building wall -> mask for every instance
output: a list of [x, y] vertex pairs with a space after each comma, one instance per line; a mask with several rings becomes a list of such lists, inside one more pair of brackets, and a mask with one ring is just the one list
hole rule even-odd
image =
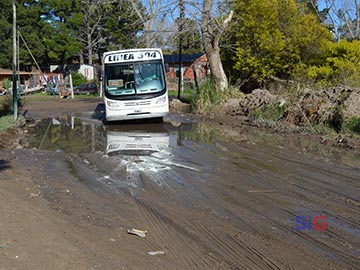
[[[206, 73], [208, 69], [207, 59], [205, 54], [195, 60], [193, 64], [195, 67], [196, 74], [198, 81], [204, 80], [206, 76]], [[186, 80], [190, 81], [194, 81], [194, 74], [192, 66], [192, 63], [186, 62], [185, 62], [182, 69], [183, 75], [183, 79]], [[178, 69], [178, 63], [169, 63], [169, 72], [166, 73], [166, 76], [169, 81], [173, 81], [177, 79], [176, 73]]]
[[[36, 78], [38, 78], [38, 77], [37, 74], [31, 74], [25, 73], [27, 74], [21, 74], [20, 72], [20, 84], [25, 86], [27, 89], [29, 86], [33, 86], [31, 84], [31, 78], [35, 76], [37, 76]], [[12, 74], [8, 73], [10, 74], [0, 74], [0, 87], [3, 87], [3, 85], [2, 81], [5, 79], [10, 79], [8, 80], [12, 81]], [[38, 80], [37, 83], [38, 85]]]
[[87, 79], [87, 80], [91, 81], [89, 80], [94, 80], [94, 67], [89, 65], [81, 65], [79, 69], [79, 73], [80, 73], [86, 77]]

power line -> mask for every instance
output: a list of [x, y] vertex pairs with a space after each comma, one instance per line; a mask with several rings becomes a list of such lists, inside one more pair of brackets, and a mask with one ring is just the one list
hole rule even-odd
[[38, 64], [30, 49], [27, 44], [24, 38], [19, 30], [18, 30], [20, 37], [24, 43], [29, 53], [36, 65], [36, 66], [41, 73], [41, 69]]

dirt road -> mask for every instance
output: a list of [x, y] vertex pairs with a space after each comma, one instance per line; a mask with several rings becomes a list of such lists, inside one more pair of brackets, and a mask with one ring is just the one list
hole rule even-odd
[[[98, 102], [83, 100], [55, 105], [57, 101], [42, 103], [28, 102], [29, 113], [38, 119], [47, 118], [26, 128], [21, 136], [22, 149], [0, 150], [0, 227], [0, 269], [259, 269], [360, 269], [360, 154], [352, 150], [324, 146], [309, 138], [292, 135], [283, 136], [252, 128], [230, 128], [209, 123], [185, 121], [183, 116], [173, 115], [163, 123], [141, 123], [122, 125], [105, 125], [91, 117], [91, 113], [75, 113], [94, 110]], [[131, 228], [148, 231], [145, 238], [126, 233]], [[150, 251], [162, 251], [166, 254], [148, 255]]]

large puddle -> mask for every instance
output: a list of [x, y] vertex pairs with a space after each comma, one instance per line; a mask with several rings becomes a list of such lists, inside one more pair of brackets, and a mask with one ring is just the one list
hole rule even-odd
[[[25, 147], [47, 150], [59, 153], [66, 153], [76, 157], [84, 166], [91, 168], [92, 172], [84, 173], [81, 180], [84, 181], [91, 176], [97, 180], [116, 187], [139, 188], [144, 186], [144, 177], [159, 186], [165, 187], [172, 191], [182, 187], [191, 190], [195, 190], [193, 184], [189, 184], [188, 177], [199, 182], [207, 182], [210, 176], [222, 177], [221, 168], [231, 171], [231, 177], [240, 177], [244, 174], [253, 173], [259, 176], [270, 173], [289, 176], [295, 173], [289, 167], [288, 171], [283, 165], [281, 160], [287, 161], [292, 160], [297, 163], [308, 162], [307, 158], [320, 161], [325, 165], [333, 163], [358, 168], [360, 163], [360, 153], [351, 150], [325, 146], [317, 142], [298, 135], [291, 135], [283, 136], [258, 129], [245, 127], [237, 130], [226, 129], [221, 126], [205, 122], [192, 123], [169, 119], [162, 123], [148, 122], [131, 122], [106, 125], [94, 118], [90, 112], [73, 116], [65, 116], [57, 118], [43, 120], [28, 129], [26, 139], [22, 142]], [[80, 172], [86, 170], [78, 163], [74, 165]], [[279, 163], [272, 162], [272, 159], [279, 159]]]
[[180, 151], [186, 143], [198, 143], [215, 147], [213, 154], [217, 156], [221, 153], [232, 151], [223, 145], [230, 142], [259, 151], [267, 150], [275, 153], [279, 152], [290, 151], [330, 163], [360, 167], [360, 153], [346, 148], [334, 147], [322, 145], [318, 140], [295, 134], [281, 135], [257, 128], [245, 127], [240, 130], [234, 130], [226, 129], [218, 125], [213, 125], [209, 122], [189, 123], [182, 123], [178, 120], [167, 119], [164, 123], [157, 123], [149, 121], [143, 122], [131, 122], [105, 125], [100, 121], [92, 117], [91, 113], [85, 113], [74, 116], [64, 116], [57, 118], [43, 120], [26, 130], [28, 135], [22, 142], [25, 147], [76, 154], [91, 153], [95, 152], [110, 156], [120, 155], [127, 156], [141, 156], [154, 157], [164, 160], [169, 160], [174, 154], [175, 150]]

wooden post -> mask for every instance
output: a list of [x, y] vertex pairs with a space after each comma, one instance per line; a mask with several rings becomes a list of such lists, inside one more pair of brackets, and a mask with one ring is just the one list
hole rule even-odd
[[70, 73], [69, 76], [70, 87], [71, 93], [71, 98], [74, 99], [73, 83], [72, 79], [72, 75]]
[[18, 114], [17, 87], [16, 68], [16, 60], [17, 50], [16, 46], [17, 42], [16, 29], [16, 0], [13, 0], [13, 69], [12, 80], [13, 86], [12, 84], [13, 100], [13, 109], [15, 122], [17, 119]]

